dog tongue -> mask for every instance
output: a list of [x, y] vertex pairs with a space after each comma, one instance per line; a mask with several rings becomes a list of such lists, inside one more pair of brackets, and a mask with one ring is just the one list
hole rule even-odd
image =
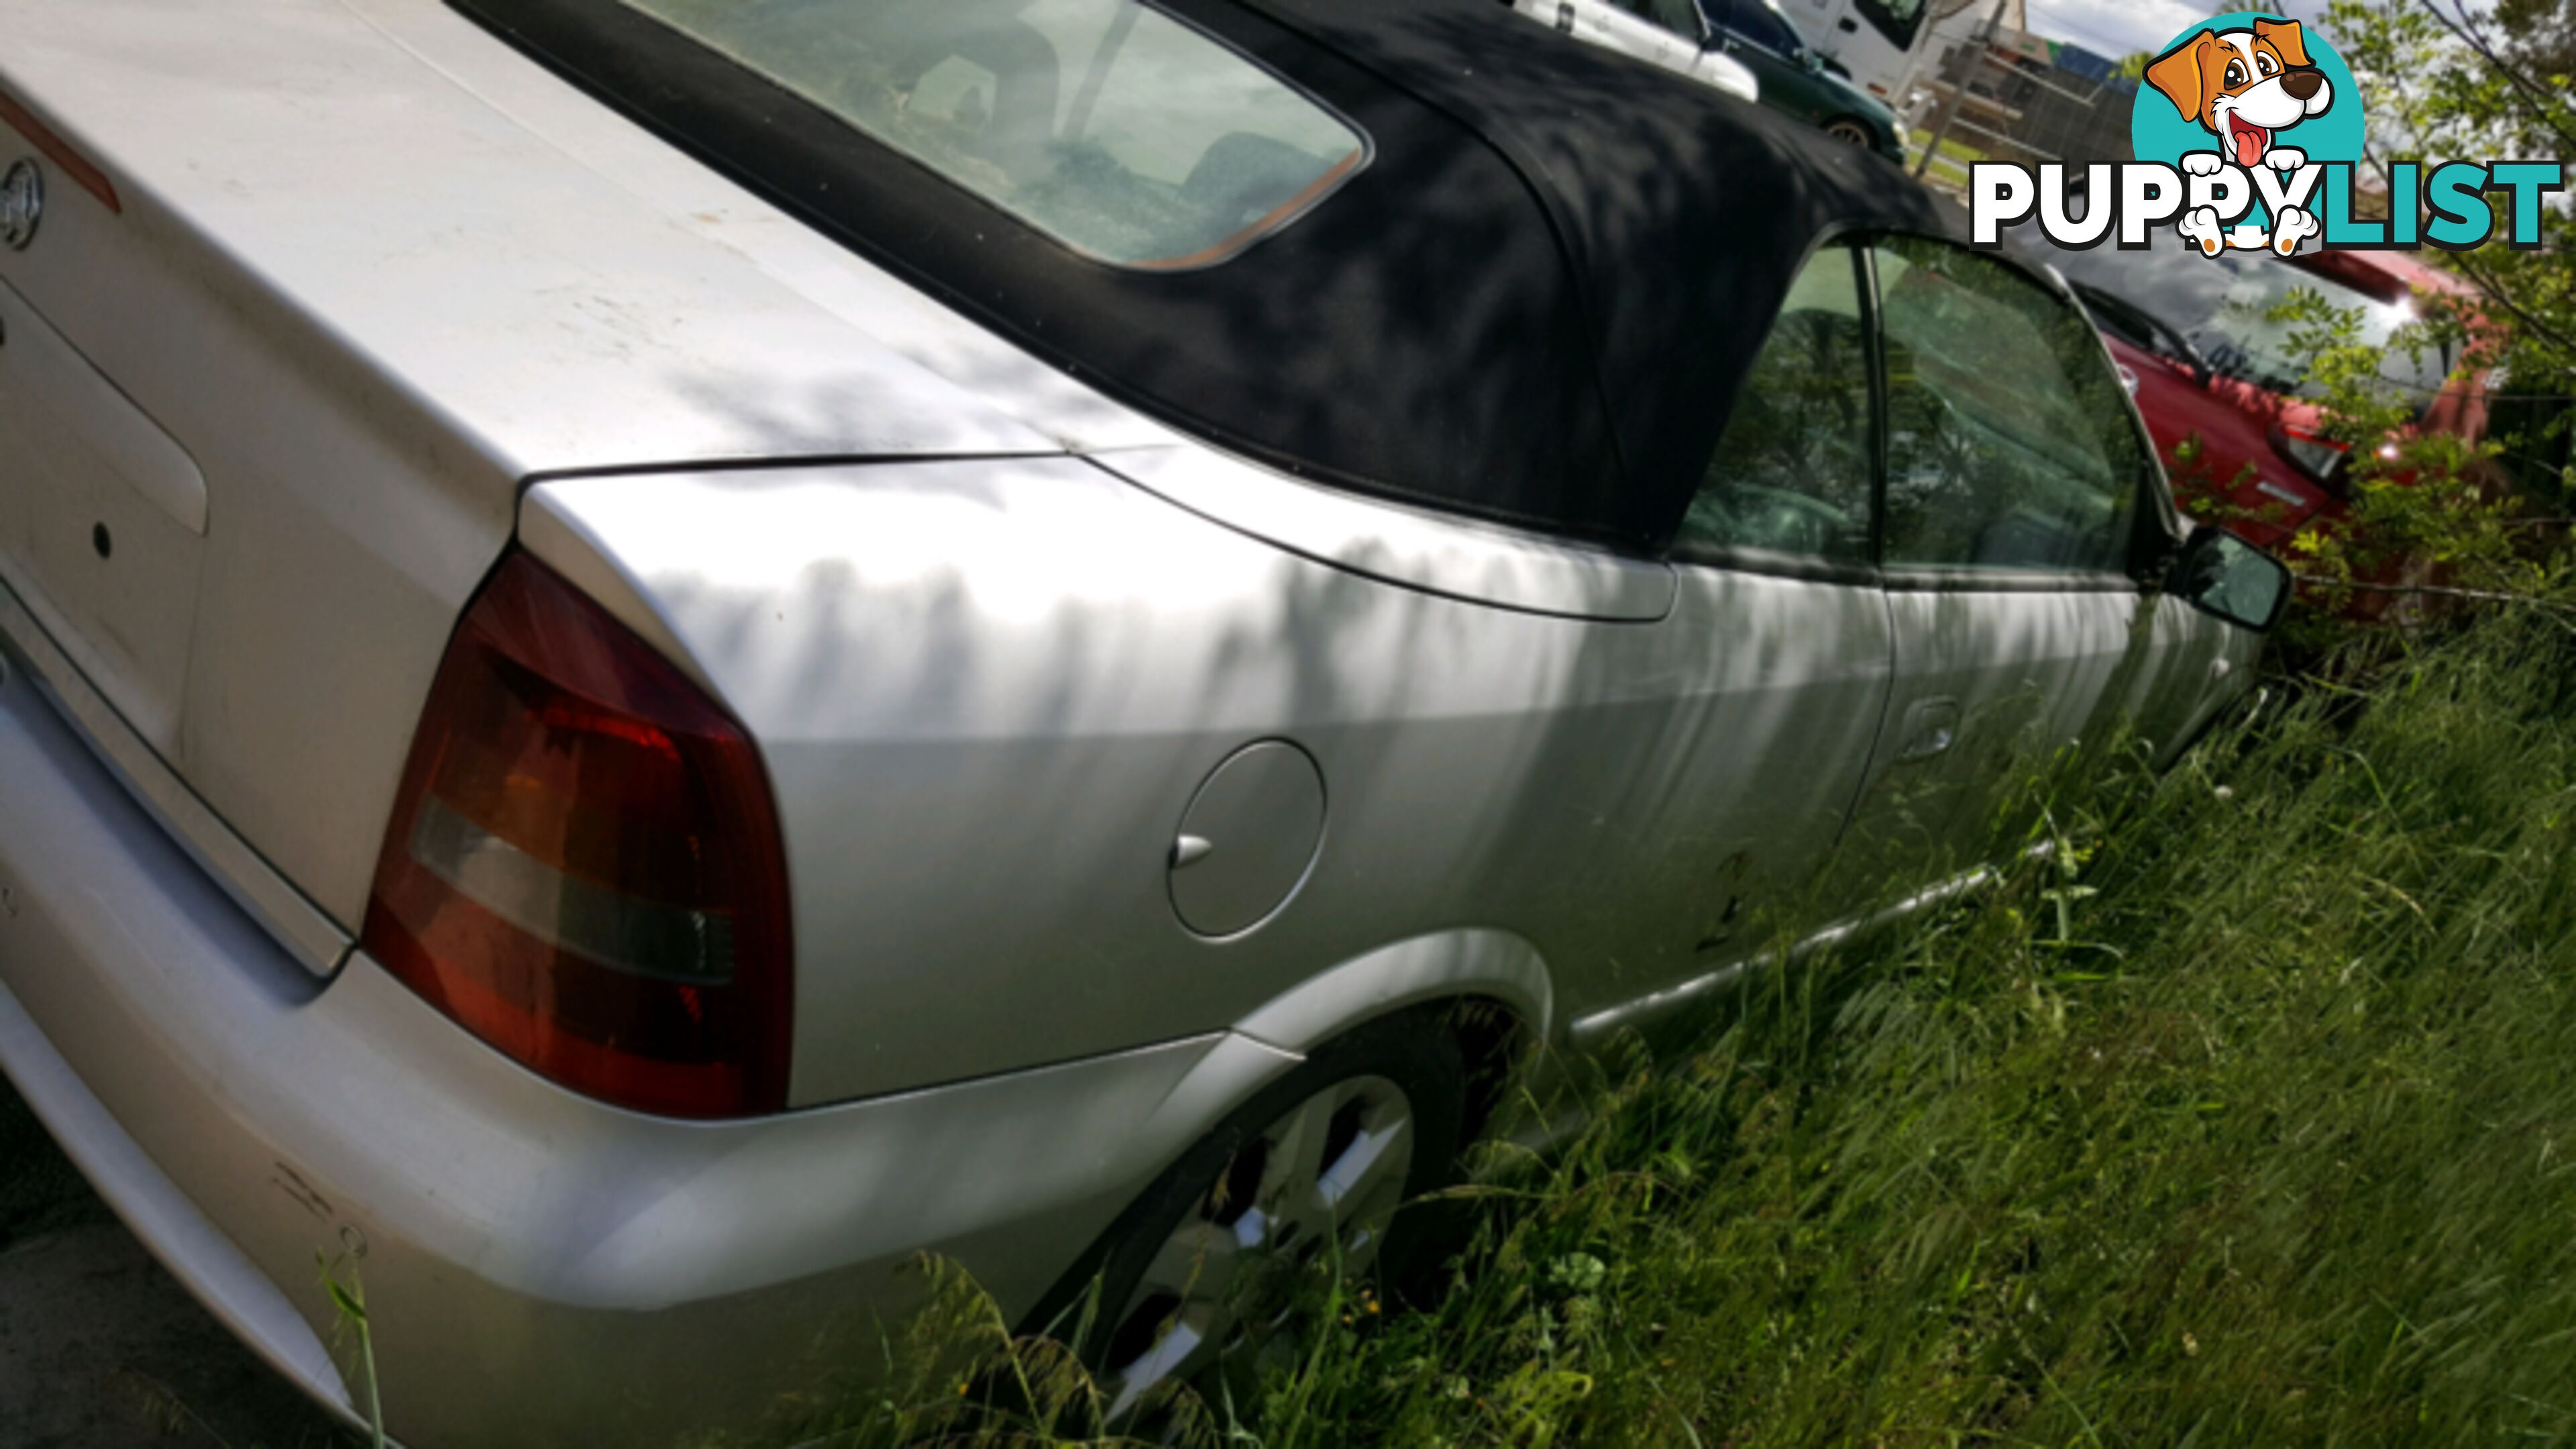
[[2270, 132], [2259, 128], [2246, 128], [2233, 130], [2233, 136], [2236, 146], [2238, 164], [2251, 169], [2260, 163]]

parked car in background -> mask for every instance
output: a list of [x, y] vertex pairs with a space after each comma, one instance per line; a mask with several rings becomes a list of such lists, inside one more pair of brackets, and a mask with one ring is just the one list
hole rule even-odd
[[0, 0], [0, 171], [19, 176], [0, 288], [0, 1067], [124, 1220], [226, 1326], [343, 1417], [358, 1405], [325, 1272], [361, 1280], [387, 1427], [412, 1448], [687, 1440], [877, 1363], [936, 1252], [970, 1269], [1015, 1327], [1073, 1337], [1118, 1411], [1294, 1331], [1300, 1280], [1436, 1250], [1402, 1206], [1447, 1181], [1530, 1045], [1582, 1053], [1778, 961], [1756, 919], [1803, 922], [1823, 941], [1966, 879], [2031, 751], [2139, 734], [2169, 759], [2235, 696], [2288, 591], [2280, 565], [2216, 529], [2187, 534], [2091, 322], [2044, 273], [1963, 244], [1949, 209], [1808, 127], [1550, 36], [1485, 1], [883, 0]]
[[[2343, 528], [2350, 522], [2350, 462], [2343, 447], [2321, 436], [2322, 416], [2305, 381], [2306, 363], [2287, 346], [2292, 325], [2270, 315], [2298, 289], [2315, 290], [2331, 305], [2361, 311], [2364, 342], [2383, 343], [2414, 316], [2416, 289], [2460, 290], [2464, 284], [2400, 254], [2336, 251], [2279, 259], [2267, 253], [2229, 253], [2210, 259], [2193, 249], [2163, 244], [2145, 251], [2059, 248], [2027, 225], [2009, 233], [2014, 243], [2060, 271], [2090, 311], [2128, 379], [2161, 454], [2170, 460], [2186, 440], [2197, 439], [2198, 457], [2180, 491], [2227, 505], [2231, 528], [2258, 546], [2274, 547], [2305, 528]], [[2485, 380], [2442, 347], [2390, 354], [2384, 387], [2411, 406], [2415, 427], [2480, 440], [2488, 429]]]
[[[1932, 0], [1783, 0], [1782, 10], [1820, 53], [1865, 92], [1892, 106], [1904, 107], [1939, 42], [1935, 32]], [[1979, 2], [1968, 14], [1980, 18], [1991, 5]]]
[[1808, 44], [1782, 11], [1778, 0], [1696, 0], [1705, 28], [1706, 42], [1752, 71], [1760, 85], [1762, 103], [1816, 126], [1838, 140], [1871, 150], [1902, 166], [1907, 156], [1897, 117], [1888, 104], [1858, 87]]
[[1507, 0], [1513, 9], [1578, 40], [1633, 57], [1693, 79], [1747, 102], [1762, 100], [1760, 82], [1748, 66], [1702, 43], [1702, 33], [1689, 0]]
[[1874, 151], [1902, 165], [1906, 153], [1892, 110], [1831, 71], [1822, 57], [1810, 50], [1769, 0], [1511, 0], [1519, 12], [1551, 22], [1562, 32], [1691, 76], [1814, 125], [1840, 141]]

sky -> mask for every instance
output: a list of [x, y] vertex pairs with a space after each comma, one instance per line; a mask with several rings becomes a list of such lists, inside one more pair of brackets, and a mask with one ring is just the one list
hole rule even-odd
[[[2210, 0], [2026, 0], [2030, 29], [2043, 37], [2075, 43], [2116, 60], [2138, 51], [2158, 51], [2183, 27], [2210, 16], [2219, 7]], [[2229, 5], [2227, 9], [2266, 9], [2312, 22], [2326, 7], [2325, 0], [2277, 0], [2272, 4]]]

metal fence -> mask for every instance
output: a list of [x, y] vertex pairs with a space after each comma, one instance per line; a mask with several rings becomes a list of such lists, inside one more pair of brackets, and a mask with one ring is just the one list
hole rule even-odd
[[[1992, 6], [1974, 3], [1936, 21], [1933, 43], [1936, 58], [1918, 82], [1909, 120], [1947, 146], [1927, 146], [1915, 169], [1931, 183], [1956, 189], [1965, 179], [1957, 168], [1978, 157], [2036, 166], [2059, 161], [2073, 166], [2131, 157], [2130, 123], [2137, 83], [2116, 75], [2116, 61], [2032, 35], [2015, 24], [2021, 7], [2004, 0]], [[1946, 164], [1933, 164], [1936, 148]]]

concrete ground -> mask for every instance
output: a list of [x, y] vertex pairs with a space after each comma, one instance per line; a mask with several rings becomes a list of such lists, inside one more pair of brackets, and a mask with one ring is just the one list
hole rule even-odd
[[354, 1441], [228, 1334], [159, 1266], [88, 1187], [8, 1085], [0, 1077], [0, 1446], [15, 1449], [337, 1449]]

